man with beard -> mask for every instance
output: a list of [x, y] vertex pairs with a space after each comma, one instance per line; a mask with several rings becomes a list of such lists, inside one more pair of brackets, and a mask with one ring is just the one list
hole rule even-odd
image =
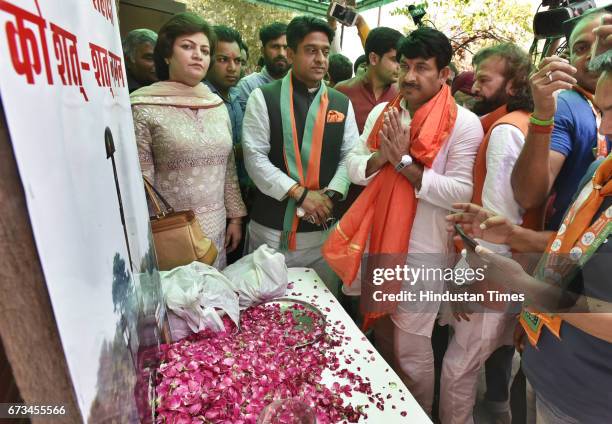
[[[440, 305], [439, 301], [418, 301], [420, 293], [442, 294], [445, 283], [435, 277], [404, 281], [400, 278], [377, 285], [373, 281], [373, 272], [380, 268], [408, 267], [422, 269], [425, 275], [446, 268], [454, 254], [451, 235], [446, 231], [445, 215], [456, 199], [470, 199], [472, 195], [472, 173], [475, 156], [483, 136], [482, 128], [476, 115], [455, 103], [447, 83], [452, 50], [449, 39], [442, 33], [429, 27], [421, 27], [402, 39], [396, 48], [399, 61], [399, 94], [390, 102], [376, 105], [368, 117], [362, 137], [347, 159], [349, 177], [353, 183], [367, 186], [331, 233], [323, 248], [324, 257], [346, 285], [352, 284], [360, 267], [363, 254], [367, 253], [362, 278], [361, 307], [365, 313], [364, 328], [368, 328], [378, 318], [390, 313], [392, 322], [379, 320], [381, 332], [390, 331], [395, 339], [391, 345], [404, 382], [424, 410], [431, 416], [434, 393], [434, 361], [431, 336]], [[403, 292], [415, 293], [417, 301], [395, 302], [391, 299], [385, 303], [384, 298]], [[375, 335], [378, 345], [379, 328], [377, 324]]]
[[[448, 217], [449, 222], [462, 224], [469, 233], [481, 239], [506, 243], [519, 252], [544, 252], [532, 276], [517, 262], [478, 245], [475, 250], [481, 261], [468, 254], [468, 260], [475, 266], [487, 265], [487, 276], [516, 293], [524, 293], [525, 305], [520, 321], [528, 336], [519, 343], [523, 349], [522, 368], [535, 394], [537, 422], [545, 424], [611, 423], [610, 394], [612, 390], [612, 288], [610, 284], [612, 243], [612, 155], [608, 155], [605, 160], [592, 163], [582, 180], [559, 230], [536, 232], [520, 228], [504, 217], [473, 204], [454, 206], [461, 211]], [[561, 89], [569, 89], [576, 69], [559, 58], [549, 58], [544, 66], [531, 77], [531, 85], [536, 109], [555, 107], [554, 93]], [[612, 19], [598, 28], [601, 59], [594, 62], [601, 74], [595, 89], [594, 103], [602, 113], [599, 133], [609, 138], [612, 134], [612, 61], [603, 55], [612, 48], [612, 39], [606, 41], [603, 33], [612, 34]], [[546, 74], [554, 62], [556, 71], [551, 80]]]
[[327, 235], [326, 226], [331, 224], [333, 203], [345, 197], [349, 183], [344, 162], [358, 136], [352, 105], [346, 96], [322, 83], [328, 69], [328, 57], [334, 33], [327, 23], [317, 18], [303, 16], [292, 19], [286, 32], [288, 55], [293, 65], [292, 70], [283, 78], [255, 89], [249, 98], [243, 123], [244, 150], [246, 167], [256, 187], [250, 222], [248, 226], [248, 251], [252, 252], [264, 243], [282, 252], [288, 267], [312, 267], [333, 294], [337, 296], [337, 279], [322, 258], [321, 247]]
[[153, 52], [157, 39], [157, 35], [154, 31], [147, 29], [135, 29], [127, 34], [123, 42], [123, 47], [126, 69], [128, 85], [128, 89], [130, 93], [142, 87], [150, 85], [158, 80], [155, 70], [153, 56]]
[[[592, 46], [596, 37], [593, 31], [599, 24], [601, 18], [605, 11], [596, 11], [582, 16], [567, 39], [570, 53], [570, 63], [576, 71], [572, 76], [568, 76], [567, 82], [573, 85], [572, 89], [561, 91], [555, 100], [551, 100], [551, 104], [545, 104], [545, 110], [535, 110], [533, 116], [541, 122], [554, 125], [551, 133], [529, 131], [526, 141], [512, 174], [512, 185], [515, 197], [522, 207], [530, 208], [543, 205], [551, 194], [555, 197], [546, 224], [546, 229], [557, 230], [581, 178], [594, 159], [605, 157], [610, 150], [611, 143], [597, 133], [597, 119], [598, 113], [592, 102], [598, 76], [598, 72], [593, 72], [588, 69]], [[547, 58], [538, 65], [540, 70], [546, 68], [546, 77], [553, 80], [561, 62]]]
[[259, 36], [262, 46], [261, 50], [264, 66], [261, 71], [249, 75], [241, 79], [237, 86], [239, 102], [244, 112], [248, 99], [253, 90], [263, 85], [280, 79], [284, 77], [289, 69], [289, 63], [287, 59], [287, 46], [286, 35], [287, 25], [279, 22], [275, 22], [260, 29]]
[[[476, 114], [485, 115], [481, 119], [485, 136], [477, 154], [474, 166], [474, 189], [472, 202], [507, 217], [515, 224], [534, 230], [541, 230], [542, 210], [525, 211], [515, 200], [510, 180], [513, 167], [521, 151], [528, 129], [533, 103], [529, 88], [529, 76], [532, 68], [529, 55], [515, 44], [503, 43], [498, 45], [480, 50], [474, 57], [475, 81], [471, 90], [476, 100], [472, 108]], [[475, 399], [478, 374], [485, 361], [491, 355], [486, 364], [487, 378], [487, 392], [485, 396], [485, 404], [498, 423], [511, 423], [508, 389], [514, 351], [512, 344], [512, 335], [516, 324], [515, 315], [519, 305], [487, 304], [487, 309], [475, 314], [455, 313], [451, 325], [454, 329], [454, 336], [448, 348], [441, 381], [441, 404], [440, 415], [443, 422], [470, 423]], [[478, 241], [499, 254], [509, 255], [511, 248], [507, 245]], [[470, 287], [481, 293], [498, 289], [483, 283]], [[514, 312], [506, 311], [508, 306], [514, 307]], [[453, 376], [452, 381], [448, 381], [448, 376]]]

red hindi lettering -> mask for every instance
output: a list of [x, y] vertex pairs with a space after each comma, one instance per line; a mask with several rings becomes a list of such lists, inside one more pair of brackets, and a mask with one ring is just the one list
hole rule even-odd
[[[31, 13], [4, 0], [0, 0], [0, 9], [14, 16], [15, 22], [8, 21], [5, 26], [8, 45], [12, 64], [18, 75], [25, 75], [28, 84], [34, 84], [35, 80], [35, 75], [40, 75], [44, 67], [48, 84], [53, 84], [50, 62], [45, 32], [46, 26], [46, 21], [40, 16]], [[31, 27], [26, 26], [26, 22], [38, 30], [38, 38]]]
[[78, 56], [76, 48], [77, 39], [75, 35], [52, 23], [51, 22], [50, 27], [53, 33], [53, 39], [55, 56], [58, 61], [58, 72], [61, 78], [63, 85], [81, 85], [81, 78]]
[[51, 22], [50, 27], [53, 33], [54, 52], [58, 63], [57, 68], [63, 85], [72, 85], [80, 87], [82, 93], [86, 101], [88, 100], [87, 96], [83, 87], [80, 64], [77, 47], [77, 36]]
[[108, 51], [104, 48], [93, 43], [89, 43], [90, 47], [92, 60], [92, 64], [95, 70], [95, 75], [96, 81], [100, 87], [111, 87], [109, 67], [108, 58]]
[[113, 23], [113, 17], [112, 0], [92, 0], [93, 7], [97, 11], [112, 23]]
[[111, 73], [115, 86], [120, 86], [124, 87], [125, 85], [123, 70], [122, 65], [122, 60], [120, 56], [116, 55], [109, 51], [110, 65]]

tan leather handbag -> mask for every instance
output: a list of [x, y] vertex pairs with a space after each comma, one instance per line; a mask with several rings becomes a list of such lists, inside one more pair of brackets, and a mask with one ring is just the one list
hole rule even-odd
[[[168, 270], [197, 261], [210, 265], [214, 263], [218, 253], [217, 249], [211, 239], [205, 236], [192, 210], [176, 211], [144, 176], [145, 191], [152, 204], [156, 214], [150, 218], [159, 270]], [[165, 209], [161, 208], [159, 201], [163, 203]]]

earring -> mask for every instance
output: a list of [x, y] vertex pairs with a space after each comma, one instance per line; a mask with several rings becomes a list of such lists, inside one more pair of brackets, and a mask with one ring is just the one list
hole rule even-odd
[[166, 64], [169, 65], [169, 59], [165, 58], [167, 59], [164, 59]]

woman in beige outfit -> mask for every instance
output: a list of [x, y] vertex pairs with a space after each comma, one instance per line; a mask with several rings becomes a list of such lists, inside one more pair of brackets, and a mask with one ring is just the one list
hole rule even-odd
[[246, 215], [246, 209], [241, 198], [232, 147], [231, 125], [227, 110], [221, 99], [201, 83], [209, 66], [214, 35], [205, 21], [193, 14], [183, 13], [173, 17], [161, 28], [154, 54], [156, 69], [160, 82], [140, 89], [131, 94], [134, 122], [142, 171], [176, 210], [190, 209], [194, 211], [205, 234], [213, 240], [219, 252], [215, 267], [222, 269], [226, 262], [226, 250], [231, 251], [237, 247], [241, 237], [242, 217]]

